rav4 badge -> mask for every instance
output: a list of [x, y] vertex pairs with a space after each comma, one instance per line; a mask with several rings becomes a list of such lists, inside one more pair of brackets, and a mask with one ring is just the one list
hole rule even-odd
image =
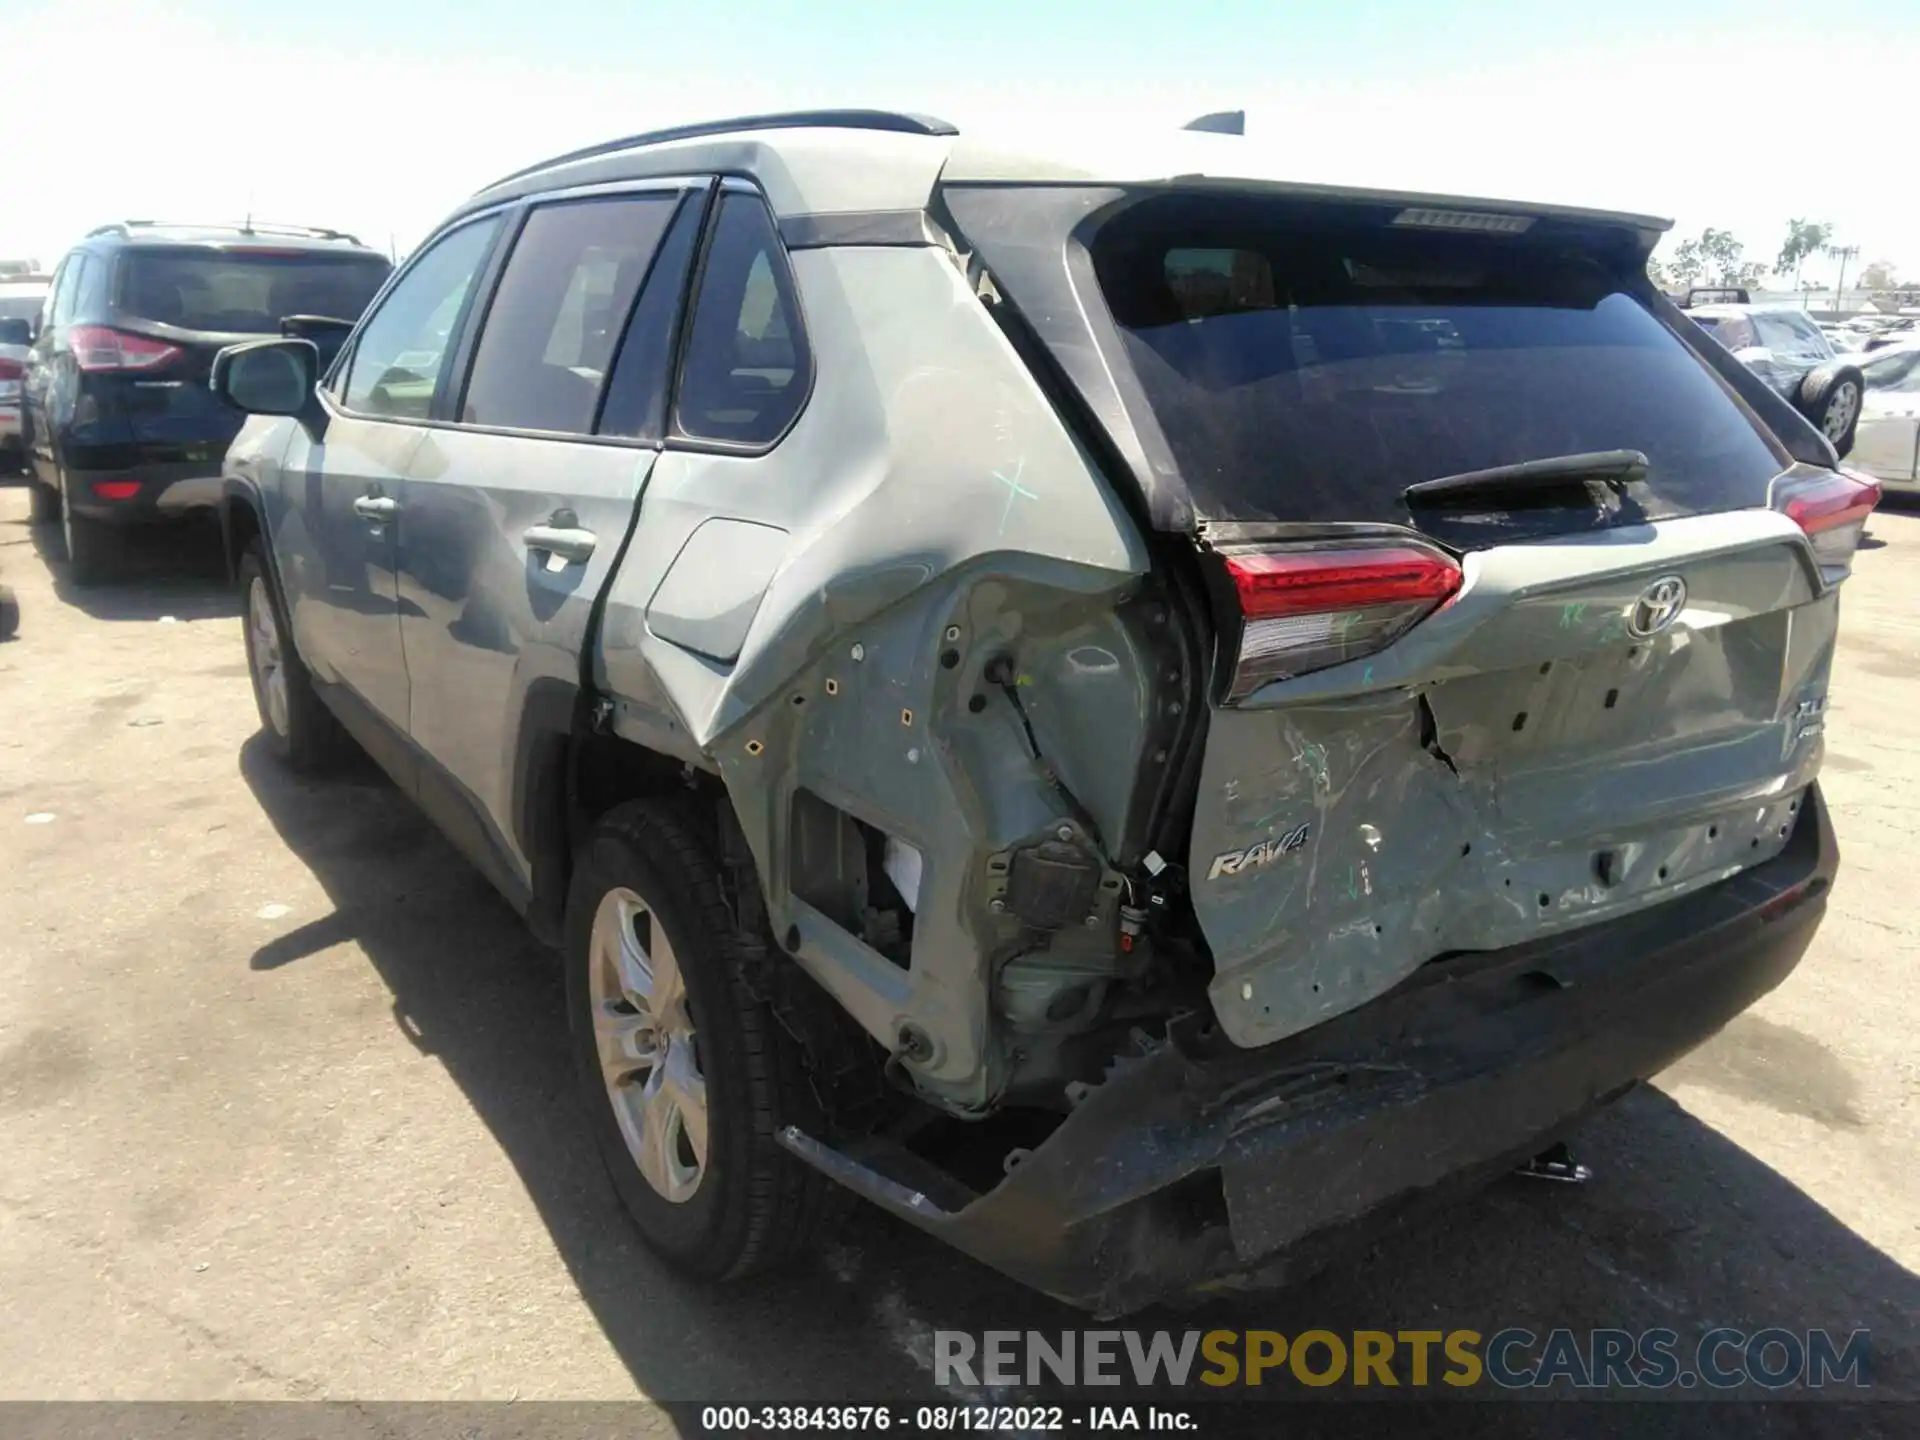
[[1305, 844], [1309, 833], [1309, 826], [1304, 824], [1291, 831], [1256, 843], [1244, 849], [1224, 852], [1214, 857], [1207, 878], [1213, 880], [1223, 876], [1231, 876], [1264, 866], [1284, 855], [1297, 851]]

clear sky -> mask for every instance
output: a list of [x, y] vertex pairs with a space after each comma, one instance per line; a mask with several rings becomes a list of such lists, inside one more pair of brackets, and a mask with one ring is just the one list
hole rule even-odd
[[0, 91], [11, 119], [0, 153], [0, 256], [54, 258], [89, 225], [129, 216], [212, 220], [242, 216], [338, 226], [405, 251], [459, 199], [501, 173], [575, 145], [691, 119], [801, 106], [862, 105], [927, 111], [966, 126], [1171, 126], [1211, 109], [1246, 108], [1249, 143], [1286, 155], [1302, 177], [1615, 206], [1674, 217], [1685, 234], [1710, 224], [1734, 230], [1754, 258], [1773, 259], [1791, 216], [1835, 222], [1839, 239], [1920, 278], [1920, 160], [1906, 88], [1920, 44], [1918, 1], [1631, 0], [1522, 4], [1469, 0], [1179, 0], [958, 0], [940, 5], [839, 0], [511, 0], [0, 0]]

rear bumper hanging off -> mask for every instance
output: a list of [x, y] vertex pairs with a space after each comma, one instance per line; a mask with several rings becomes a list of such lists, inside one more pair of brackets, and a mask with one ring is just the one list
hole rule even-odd
[[789, 1149], [871, 1200], [1019, 1280], [1100, 1315], [1120, 1314], [1163, 1298], [1282, 1281], [1409, 1210], [1464, 1192], [1536, 1153], [1589, 1112], [1671, 1064], [1784, 979], [1799, 961], [1821, 920], [1839, 853], [1816, 785], [1784, 852], [1750, 871], [1650, 911], [1504, 951], [1437, 960], [1381, 999], [1296, 1036], [1256, 1050], [1238, 1050], [1199, 1020], [1176, 1025], [1166, 1044], [1124, 1062], [995, 1188], [962, 1205], [942, 1204], [859, 1158], [790, 1128], [780, 1137]]

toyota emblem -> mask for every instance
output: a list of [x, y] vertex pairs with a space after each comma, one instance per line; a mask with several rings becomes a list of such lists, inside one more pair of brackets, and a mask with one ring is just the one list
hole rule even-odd
[[1669, 628], [1685, 608], [1688, 592], [1684, 579], [1677, 575], [1668, 575], [1653, 581], [1637, 598], [1628, 620], [1628, 628], [1633, 635], [1644, 638], [1658, 634]]

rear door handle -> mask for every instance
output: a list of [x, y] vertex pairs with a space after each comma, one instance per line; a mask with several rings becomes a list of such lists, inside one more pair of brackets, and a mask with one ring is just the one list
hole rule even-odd
[[590, 558], [598, 541], [595, 533], [581, 528], [546, 525], [533, 525], [523, 532], [523, 539], [529, 551], [545, 553], [563, 562], [583, 562]]
[[392, 519], [399, 513], [400, 505], [398, 501], [390, 497], [375, 495], [363, 495], [352, 500], [353, 511], [363, 519], [375, 522], [384, 522]]

